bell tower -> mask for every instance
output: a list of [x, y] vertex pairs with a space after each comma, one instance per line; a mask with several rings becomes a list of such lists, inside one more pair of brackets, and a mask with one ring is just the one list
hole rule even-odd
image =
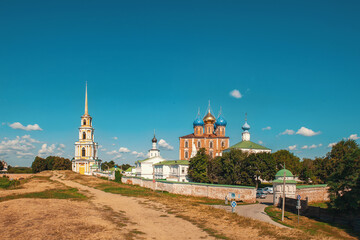
[[86, 83], [85, 96], [85, 112], [81, 117], [81, 121], [79, 131], [79, 140], [75, 144], [75, 155], [72, 166], [74, 172], [78, 172], [82, 174], [91, 174], [91, 169], [101, 168], [100, 167], [101, 160], [98, 159], [98, 143], [94, 143], [94, 129], [92, 126], [92, 118], [88, 112], [88, 102], [87, 85]]

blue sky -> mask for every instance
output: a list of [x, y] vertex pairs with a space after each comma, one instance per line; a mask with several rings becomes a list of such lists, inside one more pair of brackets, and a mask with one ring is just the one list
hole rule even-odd
[[[74, 154], [74, 143], [77, 139], [81, 116], [84, 111], [84, 83], [88, 81], [89, 112], [93, 119], [96, 140], [102, 147], [100, 158], [107, 161], [113, 159], [118, 163], [132, 163], [138, 158], [133, 151], [145, 154], [151, 146], [152, 132], [156, 128], [157, 138], [166, 141], [160, 153], [169, 160], [178, 158], [178, 137], [191, 133], [193, 121], [199, 106], [203, 115], [209, 100], [216, 115], [221, 105], [224, 116], [228, 122], [227, 131], [231, 145], [240, 141], [245, 112], [247, 112], [252, 141], [259, 142], [275, 151], [281, 149], [289, 149], [301, 158], [323, 156], [331, 149], [327, 146], [344, 138], [357, 139], [360, 134], [359, 128], [360, 48], [360, 3], [356, 1], [151, 1], [28, 1], [6, 0], [0, 2], [0, 157], [13, 165], [31, 166], [34, 156], [56, 154], [71, 158]], [[235, 89], [241, 93], [241, 98], [234, 98], [229, 93]], [[129, 149], [128, 153], [119, 151], [121, 147]], [[24, 129], [17, 129], [22, 126], [33, 125]]]

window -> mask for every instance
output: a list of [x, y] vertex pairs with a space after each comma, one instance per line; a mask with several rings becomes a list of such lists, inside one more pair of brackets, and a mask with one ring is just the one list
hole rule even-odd
[[201, 148], [201, 141], [199, 139], [197, 143], [198, 148]]
[[225, 147], [225, 142], [223, 141], [222, 140], [221, 145], [224, 149]]
[[86, 139], [86, 134], [87, 133], [83, 132], [83, 139]]
[[185, 157], [187, 160], [188, 156], [188, 151], [185, 151]]
[[86, 120], [84, 118], [83, 122], [83, 125], [86, 125]]
[[185, 170], [182, 166], [182, 174], [186, 173], [185, 172]]
[[210, 151], [209, 153], [210, 157], [213, 157], [213, 151]]
[[213, 149], [213, 142], [211, 140], [209, 145], [211, 149], [212, 147]]
[[188, 148], [188, 141], [185, 141], [185, 148]]
[[82, 148], [82, 155], [84, 158], [85, 154], [85, 148]]

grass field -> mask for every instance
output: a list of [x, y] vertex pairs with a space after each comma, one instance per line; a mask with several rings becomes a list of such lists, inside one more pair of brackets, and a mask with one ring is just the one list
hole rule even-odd
[[[298, 215], [290, 212], [285, 212], [284, 222], [281, 221], [281, 209], [274, 206], [270, 206], [265, 209], [266, 213], [275, 221], [286, 226], [296, 229], [299, 229], [313, 236], [320, 234], [331, 237], [335, 237], [341, 239], [355, 239], [352, 237], [359, 237], [360, 236], [354, 233], [349, 229], [344, 228], [339, 226], [334, 226], [330, 224], [318, 221], [302, 216], [299, 217], [299, 224], [298, 221]], [[346, 232], [353, 236], [349, 236]]]

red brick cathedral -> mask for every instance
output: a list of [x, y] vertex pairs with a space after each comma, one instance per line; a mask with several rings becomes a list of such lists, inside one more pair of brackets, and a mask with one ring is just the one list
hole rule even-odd
[[212, 114], [209, 106], [206, 114], [202, 120], [199, 111], [196, 118], [193, 123], [194, 132], [188, 135], [180, 137], [179, 156], [179, 160], [188, 160], [192, 157], [196, 155], [197, 151], [201, 148], [206, 148], [206, 153], [212, 157], [221, 156], [223, 150], [229, 148], [229, 137], [225, 137], [225, 131], [227, 123], [221, 114], [221, 110], [218, 118], [216, 119]]

